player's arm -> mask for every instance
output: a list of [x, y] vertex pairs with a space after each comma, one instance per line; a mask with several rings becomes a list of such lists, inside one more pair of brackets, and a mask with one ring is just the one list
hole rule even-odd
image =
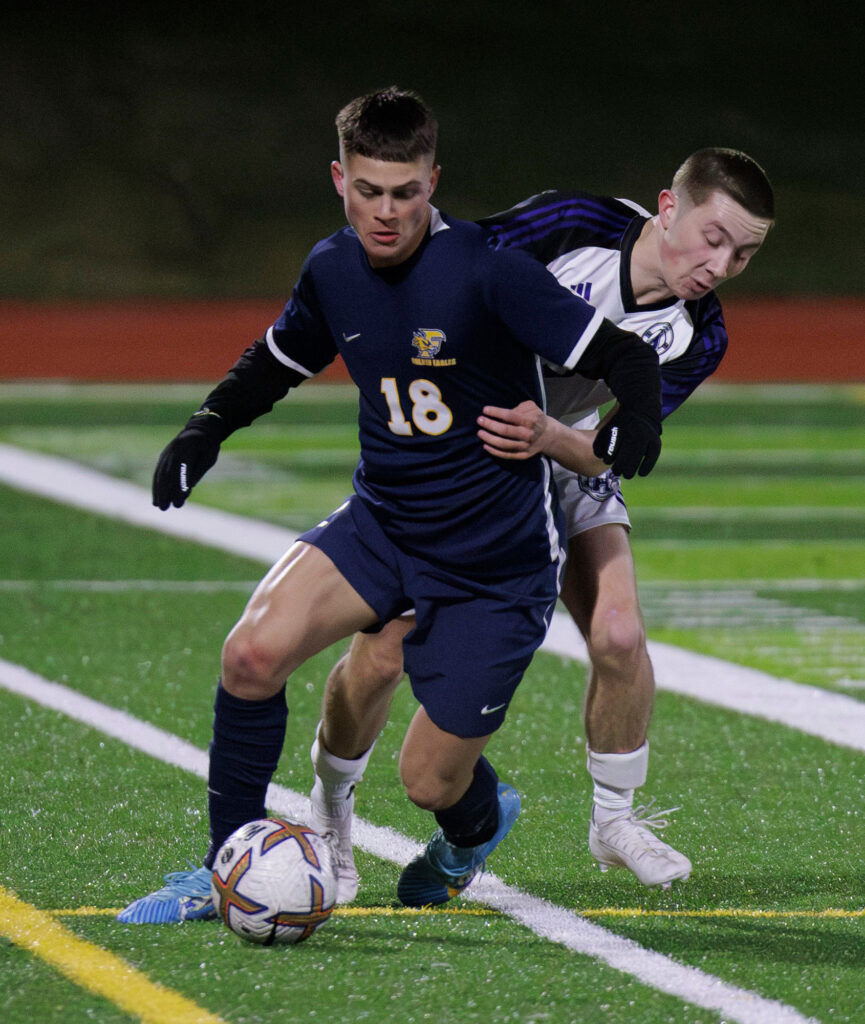
[[179, 433], [161, 453], [153, 476], [153, 504], [163, 510], [183, 505], [192, 489], [217, 460], [221, 444], [230, 434], [271, 410], [275, 403], [306, 378], [302, 373], [281, 363], [270, 351], [264, 340], [260, 339], [245, 351], [226, 376], [211, 392]]
[[593, 445], [594, 454], [618, 475], [627, 478], [647, 475], [655, 465], [661, 451], [661, 384], [659, 360], [655, 350], [633, 333], [621, 329], [604, 319], [572, 369], [590, 379], [605, 381], [618, 402], [618, 408], [601, 425]]
[[720, 303], [713, 292], [688, 307], [694, 322], [694, 335], [686, 351], [661, 364], [662, 396], [662, 414], [665, 419], [680, 406], [707, 377], [714, 373], [724, 356], [728, 343], [727, 332]]
[[502, 459], [524, 460], [539, 454], [546, 455], [566, 468], [587, 476], [601, 475], [608, 467], [594, 454], [593, 445], [597, 432], [593, 430], [574, 429], [547, 415], [535, 402], [528, 400], [511, 409], [490, 406], [484, 407], [483, 413], [478, 419], [478, 435], [488, 453]]
[[490, 288], [490, 304], [515, 336], [550, 364], [559, 364], [565, 373], [575, 373], [592, 380], [604, 380], [621, 407], [598, 434], [593, 452], [618, 475], [627, 478], [650, 473], [661, 450], [661, 387], [658, 354], [635, 334], [620, 329], [593, 308], [559, 284], [551, 272], [517, 249], [492, 251], [486, 279]]

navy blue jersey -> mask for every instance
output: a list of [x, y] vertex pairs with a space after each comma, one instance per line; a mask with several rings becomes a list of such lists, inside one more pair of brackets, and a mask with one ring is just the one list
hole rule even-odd
[[555, 502], [546, 458], [518, 461], [496, 459], [483, 451], [476, 420], [485, 404], [512, 407], [529, 398], [543, 405], [543, 387], [538, 356], [561, 367], [574, 368], [602, 321], [601, 314], [560, 287], [542, 265], [519, 250], [492, 251], [481, 227], [434, 213], [428, 238], [405, 264], [373, 270], [353, 230], [346, 227], [318, 244], [311, 252], [283, 314], [265, 335], [268, 348], [280, 362], [307, 377], [316, 374], [340, 354], [359, 391], [359, 434], [361, 458], [353, 480], [357, 491], [401, 549], [453, 569], [487, 574], [531, 572], [559, 558]]
[[[548, 267], [561, 284], [590, 303], [621, 328], [636, 333], [656, 349], [661, 365], [663, 416], [671, 414], [719, 364], [727, 347], [727, 334], [718, 297], [712, 291], [699, 300], [683, 301], [673, 297], [649, 304], [637, 305], [631, 285], [630, 263], [633, 246], [650, 214], [630, 201], [576, 192], [550, 190], [532, 197], [509, 210], [481, 220], [495, 248], [522, 248]], [[548, 412], [569, 423], [582, 422], [588, 414], [613, 397], [605, 385], [578, 376], [563, 378], [551, 374], [548, 380]]]

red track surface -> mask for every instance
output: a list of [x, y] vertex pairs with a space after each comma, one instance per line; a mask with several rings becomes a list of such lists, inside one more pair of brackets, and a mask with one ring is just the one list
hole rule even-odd
[[[70, 379], [92, 381], [215, 381], [221, 378], [246, 345], [254, 341], [281, 312], [282, 300], [249, 300], [241, 301], [160, 301], [39, 304], [15, 301], [0, 302], [0, 379]], [[792, 299], [737, 300], [723, 304], [731, 341], [726, 358], [714, 379], [730, 381], [865, 381], [865, 298]], [[346, 375], [340, 363], [332, 365], [322, 377], [336, 380]]]

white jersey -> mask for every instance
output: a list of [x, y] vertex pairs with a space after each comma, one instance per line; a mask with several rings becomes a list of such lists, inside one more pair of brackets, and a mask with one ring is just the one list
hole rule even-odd
[[[662, 416], [667, 417], [717, 367], [726, 349], [727, 336], [720, 305], [714, 291], [698, 300], [684, 301], [671, 297], [655, 303], [638, 305], [632, 291], [630, 265], [633, 246], [651, 214], [634, 202], [576, 192], [547, 191], [481, 222], [490, 233], [490, 244], [495, 247], [516, 247], [526, 250], [546, 265], [562, 285], [586, 301], [620, 327], [638, 334], [659, 353], [662, 384]], [[556, 466], [555, 477], [566, 518], [569, 537], [604, 523], [630, 524], [617, 477], [611, 471], [591, 479]], [[615, 399], [606, 384], [574, 375], [563, 375], [551, 366], [544, 371], [548, 414], [575, 428], [592, 428], [599, 422], [598, 408]]]
[[[577, 192], [546, 191], [511, 209], [482, 221], [495, 247], [519, 247], [542, 261], [561, 283], [622, 328], [636, 333], [655, 348], [661, 364], [663, 417], [669, 415], [717, 366], [726, 348], [727, 337], [720, 306], [714, 292], [692, 302], [670, 298], [651, 304], [637, 305], [631, 285], [630, 263], [633, 247], [650, 213], [636, 203]], [[550, 369], [546, 375], [547, 412], [569, 424], [593, 425], [598, 406], [614, 399], [604, 382], [589, 381], [577, 375], [562, 377]]]

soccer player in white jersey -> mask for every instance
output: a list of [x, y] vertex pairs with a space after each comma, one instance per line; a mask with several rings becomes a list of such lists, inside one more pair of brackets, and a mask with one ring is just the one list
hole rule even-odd
[[[663, 415], [670, 415], [719, 364], [728, 341], [715, 287], [744, 271], [775, 220], [772, 189], [763, 171], [751, 158], [736, 150], [709, 148], [693, 153], [676, 172], [670, 187], [661, 190], [655, 216], [633, 202], [575, 192], [545, 192], [483, 222], [495, 247], [521, 247], [546, 265], [564, 286], [583, 297], [621, 327], [635, 332], [657, 351], [661, 364]], [[630, 523], [617, 476], [593, 455], [592, 442], [599, 420], [598, 407], [612, 399], [606, 384], [547, 374], [547, 414], [533, 401], [514, 409], [488, 408], [478, 424], [488, 451], [504, 459], [529, 459], [542, 452], [556, 461], [555, 475], [568, 523], [568, 558], [561, 597], [586, 641], [591, 663], [584, 708], [588, 771], [594, 784], [588, 847], [601, 868], [626, 867], [646, 886], [667, 886], [690, 875], [691, 861], [656, 835], [664, 819], [634, 805], [634, 793], [647, 779], [649, 748], [647, 733], [654, 700], [654, 678], [647, 647], [628, 535]], [[312, 751], [316, 777], [311, 799], [313, 822], [341, 834], [341, 901], [353, 899], [358, 885], [349, 842], [354, 786], [362, 774], [402, 673], [402, 641], [413, 625], [405, 616], [373, 635], [359, 634], [327, 680], [321, 723]]]
[[436, 120], [418, 96], [396, 88], [356, 97], [336, 117], [341, 156], [330, 168], [349, 225], [313, 246], [282, 314], [240, 358], [161, 455], [154, 475], [154, 505], [179, 507], [217, 458], [222, 441], [341, 355], [359, 391], [358, 426], [361, 454], [349, 499], [290, 548], [262, 580], [224, 643], [215, 702], [208, 780], [210, 845], [201, 867], [170, 874], [163, 887], [135, 901], [118, 915], [124, 923], [168, 923], [214, 916], [210, 884], [212, 866], [225, 839], [240, 825], [266, 815], [265, 797], [283, 746], [287, 721], [286, 682], [307, 659], [339, 640], [415, 609], [414, 643], [405, 643], [406, 666], [419, 707], [403, 744], [401, 775], [409, 799], [433, 814], [439, 827], [423, 852], [403, 869], [396, 894], [409, 906], [445, 902], [468, 885], [517, 818], [521, 801], [482, 755], [548, 626], [559, 591], [565, 531], [546, 455], [514, 462], [489, 455], [477, 435], [477, 419], [486, 405], [507, 406], [544, 401], [540, 359], [609, 384], [623, 408], [599, 437], [598, 452], [626, 476], [649, 473], [660, 452], [660, 382], [658, 357], [634, 335], [617, 327], [578, 297], [565, 292], [541, 264], [518, 250], [491, 249], [483, 228], [437, 211], [429, 202], [440, 174], [435, 160]]

